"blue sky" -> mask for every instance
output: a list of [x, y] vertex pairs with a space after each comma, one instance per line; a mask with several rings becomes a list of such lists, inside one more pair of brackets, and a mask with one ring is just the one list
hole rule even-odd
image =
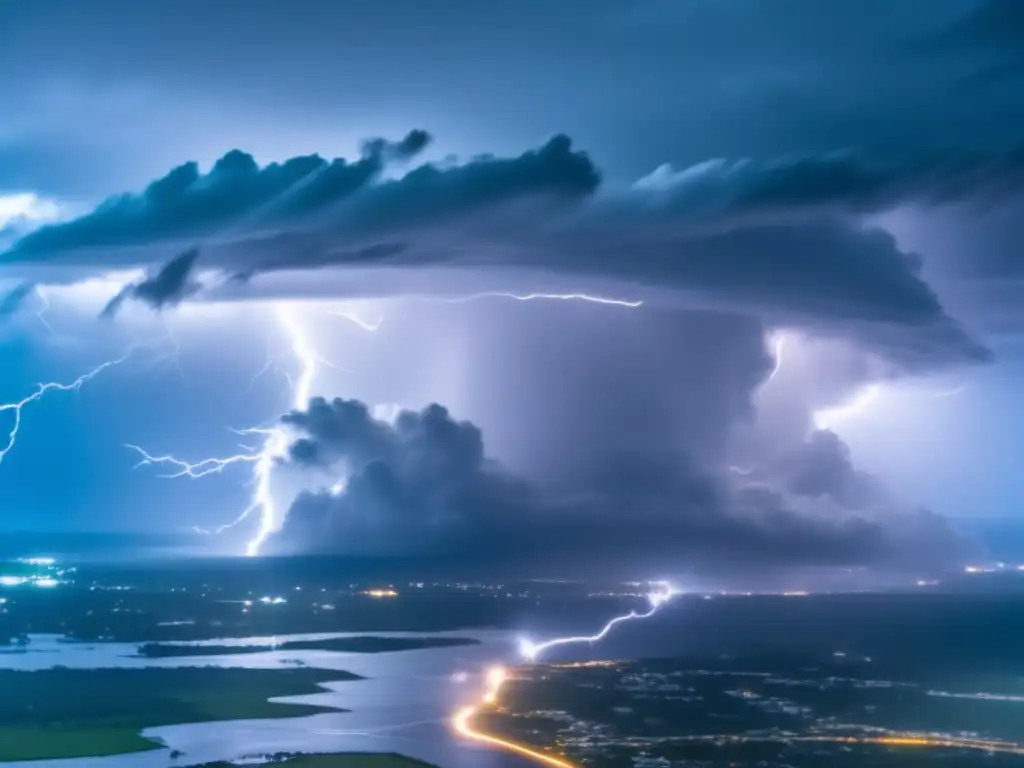
[[[1013, 0], [900, 0], [718, 0], [561, 3], [267, 2], [146, 4], [41, 0], [0, 10], [0, 69], [20, 73], [0, 83], [6, 117], [0, 127], [0, 401], [18, 402], [41, 381], [70, 382], [99, 364], [132, 353], [73, 392], [51, 391], [24, 407], [16, 444], [0, 462], [0, 531], [129, 531], [182, 536], [198, 550], [244, 553], [256, 536], [268, 551], [465, 557], [467, 549], [513, 563], [548, 563], [556, 555], [538, 541], [571, 540], [570, 564], [609, 556], [676, 569], [819, 564], [939, 567], [977, 554], [947, 528], [946, 517], [1016, 517], [1024, 492], [1014, 466], [1020, 443], [1018, 396], [1022, 367], [1018, 286], [1024, 19]], [[206, 478], [160, 478], [180, 465], [134, 467], [141, 456], [125, 444], [192, 462], [211, 456], [242, 456]], [[260, 491], [261, 454], [272, 440], [267, 494], [243, 524], [212, 537], [192, 532], [233, 521]], [[552, 297], [584, 294], [643, 304], [638, 307]], [[327, 399], [306, 418], [280, 417], [309, 406], [298, 394]]]

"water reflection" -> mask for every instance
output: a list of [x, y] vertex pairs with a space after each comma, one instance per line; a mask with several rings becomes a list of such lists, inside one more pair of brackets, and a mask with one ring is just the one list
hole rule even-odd
[[[479, 675], [491, 664], [514, 662], [515, 648], [511, 636], [502, 632], [472, 632], [482, 645], [376, 654], [341, 653], [317, 651], [284, 651], [178, 659], [149, 659], [136, 656], [135, 644], [68, 644], [52, 636], [34, 636], [25, 652], [0, 654], [0, 668], [35, 670], [61, 665], [74, 668], [215, 666], [255, 668], [277, 668], [302, 663], [312, 667], [350, 671], [368, 679], [331, 683], [323, 693], [284, 698], [279, 701], [338, 707], [351, 711], [284, 719], [220, 722], [161, 727], [144, 730], [144, 736], [159, 738], [169, 748], [146, 753], [84, 759], [6, 763], [11, 768], [165, 768], [221, 760], [236, 760], [264, 753], [287, 752], [396, 752], [447, 768], [523, 768], [531, 764], [521, 758], [486, 750], [455, 738], [447, 724], [452, 712], [480, 695], [483, 685]], [[350, 636], [348, 634], [295, 635], [229, 641], [240, 644], [256, 644]], [[416, 633], [374, 633], [381, 636], [400, 637]], [[439, 636], [467, 636], [453, 631]], [[185, 755], [173, 760], [172, 749]]]

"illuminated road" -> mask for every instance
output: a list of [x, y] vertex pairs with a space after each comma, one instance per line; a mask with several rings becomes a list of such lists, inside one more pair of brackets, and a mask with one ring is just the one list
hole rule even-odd
[[996, 753], [1024, 755], [1024, 744], [1012, 742], [981, 739], [970, 739], [911, 732], [890, 732], [878, 735], [838, 735], [817, 734], [802, 736], [766, 736], [750, 737], [740, 734], [729, 736], [718, 734], [707, 734], [667, 738], [662, 741], [674, 743], [691, 742], [710, 742], [724, 739], [735, 743], [752, 742], [816, 742], [905, 747], [969, 749]]
[[[732, 736], [712, 734], [672, 737], [656, 740], [663, 743], [706, 742], [725, 740], [736, 743], [749, 742], [821, 742], [899, 747], [971, 749], [994, 753], [1024, 755], [1024, 744], [1012, 742], [981, 739], [963, 739], [954, 737], [911, 732], [890, 732], [878, 735], [838, 735], [816, 734], [804, 736], [772, 736], [750, 737], [739, 734]], [[565, 758], [552, 756], [524, 744], [505, 739], [473, 727], [472, 721], [484, 706], [492, 707], [497, 704], [500, 691], [507, 678], [505, 668], [495, 666], [487, 673], [487, 687], [479, 704], [462, 708], [455, 713], [451, 722], [453, 730], [463, 738], [523, 756], [541, 765], [557, 768], [580, 768]]]
[[824, 741], [853, 744], [872, 744], [893, 746], [971, 749], [1008, 754], [1024, 755], [1024, 745], [1018, 743], [977, 739], [962, 739], [921, 734], [905, 733], [907, 734], [891, 734], [883, 736], [859, 736], [839, 737], [819, 736], [799, 737], [794, 740], [809, 741]]
[[[472, 720], [479, 710], [479, 705], [463, 707], [452, 717], [452, 727], [462, 737], [523, 756], [537, 763], [555, 768], [579, 768], [576, 764], [535, 750], [525, 745], [504, 739], [475, 729], [472, 725]], [[498, 694], [506, 678], [506, 671], [500, 667], [494, 667], [487, 673], [488, 687], [482, 699], [482, 704], [492, 706], [497, 703]]]
[[700, 742], [704, 743], [721, 742], [741, 743], [760, 742], [778, 742], [782, 743], [803, 742], [873, 745], [899, 747], [970, 749], [994, 753], [1024, 755], [1024, 744], [1012, 742], [978, 739], [964, 739], [953, 737], [910, 732], [891, 732], [883, 735], [852, 735], [848, 736], [819, 734], [803, 736], [748, 736], [741, 734], [730, 735], [722, 734], [707, 734], [673, 737], [652, 740], [652, 742], [678, 744]]

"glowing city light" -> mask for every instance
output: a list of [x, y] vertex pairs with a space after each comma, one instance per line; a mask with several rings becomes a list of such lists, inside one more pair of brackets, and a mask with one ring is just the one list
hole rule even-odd
[[393, 589], [370, 589], [372, 590], [367, 590], [362, 594], [374, 598], [392, 598], [397, 597], [399, 593]]
[[[528, 746], [485, 733], [473, 727], [472, 720], [479, 710], [477, 706], [468, 706], [458, 710], [452, 718], [452, 727], [461, 737], [483, 744], [521, 755], [535, 762], [555, 768], [578, 768], [575, 764], [533, 749]], [[481, 701], [483, 705], [491, 706], [497, 703], [501, 688], [508, 678], [506, 671], [503, 667], [497, 666], [489, 669], [485, 677], [486, 689]]]

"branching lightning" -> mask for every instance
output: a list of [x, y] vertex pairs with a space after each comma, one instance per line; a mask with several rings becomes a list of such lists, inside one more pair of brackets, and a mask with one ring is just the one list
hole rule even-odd
[[[246, 547], [246, 556], [257, 555], [266, 539], [278, 525], [279, 517], [272, 486], [273, 471], [279, 460], [287, 456], [290, 437], [283, 426], [273, 425], [235, 430], [238, 435], [259, 435], [264, 439], [259, 446], [242, 446], [243, 452], [225, 457], [209, 457], [193, 462], [185, 461], [172, 455], [155, 455], [136, 445], [126, 446], [142, 456], [136, 467], [161, 465], [171, 468], [161, 478], [185, 478], [196, 479], [219, 473], [234, 465], [251, 465], [252, 491], [248, 504], [236, 518], [214, 529], [193, 529], [202, 534], [218, 534], [236, 526], [254, 514], [258, 515], [259, 524], [256, 532]], [[279, 303], [274, 306], [275, 317], [290, 339], [291, 353], [300, 366], [297, 378], [285, 374], [292, 388], [290, 408], [297, 411], [307, 410], [311, 398], [313, 382], [317, 372], [318, 363], [335, 367], [319, 355], [313, 347], [291, 304]], [[268, 354], [265, 364], [254, 379], [267, 372], [277, 362], [277, 358]], [[332, 494], [344, 491], [345, 483], [343, 478], [331, 487]], [[348, 318], [368, 331], [376, 329], [346, 314]]]
[[22, 423], [22, 412], [25, 407], [41, 399], [49, 392], [54, 391], [67, 392], [80, 390], [82, 386], [98, 376], [104, 371], [127, 361], [137, 350], [141, 345], [132, 345], [121, 357], [101, 363], [72, 381], [67, 383], [56, 382], [52, 381], [38, 384], [35, 391], [21, 400], [9, 403], [0, 403], [0, 413], [9, 412], [13, 413], [13, 423], [10, 429], [5, 443], [0, 449], [0, 463], [2, 463], [7, 454], [15, 447]]
[[173, 479], [184, 477], [195, 479], [222, 472], [226, 468], [237, 463], [251, 463], [257, 461], [259, 454], [240, 454], [224, 458], [208, 458], [193, 464], [178, 459], [170, 455], [153, 456], [137, 445], [127, 444], [126, 447], [135, 451], [141, 455], [142, 459], [133, 468], [152, 465], [169, 465], [175, 467], [175, 471], [158, 476], [165, 479]]
[[524, 659], [531, 662], [536, 661], [543, 652], [555, 647], [573, 644], [593, 644], [600, 641], [609, 634], [616, 625], [629, 621], [650, 618], [666, 603], [681, 592], [667, 582], [654, 582], [660, 588], [645, 595], [650, 607], [644, 612], [631, 611], [627, 614], [616, 617], [608, 621], [598, 633], [588, 636], [572, 636], [553, 639], [542, 643], [535, 643], [526, 638], [520, 638], [519, 643], [519, 652]]
[[465, 296], [450, 298], [436, 298], [418, 297], [422, 300], [439, 301], [452, 304], [459, 303], [465, 303], [487, 298], [508, 298], [520, 301], [545, 300], [585, 301], [594, 303], [631, 308], [639, 308], [645, 303], [641, 300], [634, 301], [610, 298], [581, 293], [556, 294], [552, 293], [538, 293], [518, 294], [507, 292], [482, 292]]
[[363, 320], [356, 313], [341, 309], [332, 309], [327, 311], [328, 315], [343, 317], [366, 331], [371, 332], [377, 331], [383, 322], [384, 316], [380, 315], [376, 321], [372, 323]]
[[[216, 534], [234, 527], [254, 514], [260, 515], [257, 532], [246, 546], [246, 555], [254, 557], [275, 527], [278, 516], [272, 490], [272, 473], [277, 460], [286, 457], [288, 445], [288, 435], [282, 426], [248, 428], [237, 432], [247, 435], [258, 434], [265, 438], [259, 448], [226, 457], [210, 457], [194, 462], [185, 461], [171, 455], [153, 455], [138, 446], [132, 445], [127, 446], [141, 455], [142, 459], [136, 466], [167, 465], [174, 469], [163, 478], [187, 478], [195, 479], [221, 472], [228, 467], [238, 464], [252, 464], [252, 492], [248, 506], [232, 521], [212, 530], [195, 528], [199, 533]], [[300, 366], [299, 376], [294, 382], [291, 408], [304, 411], [308, 406], [312, 385], [320, 358], [312, 347], [301, 325], [294, 316], [293, 307], [285, 302], [274, 306], [275, 316], [290, 338], [292, 351]]]

